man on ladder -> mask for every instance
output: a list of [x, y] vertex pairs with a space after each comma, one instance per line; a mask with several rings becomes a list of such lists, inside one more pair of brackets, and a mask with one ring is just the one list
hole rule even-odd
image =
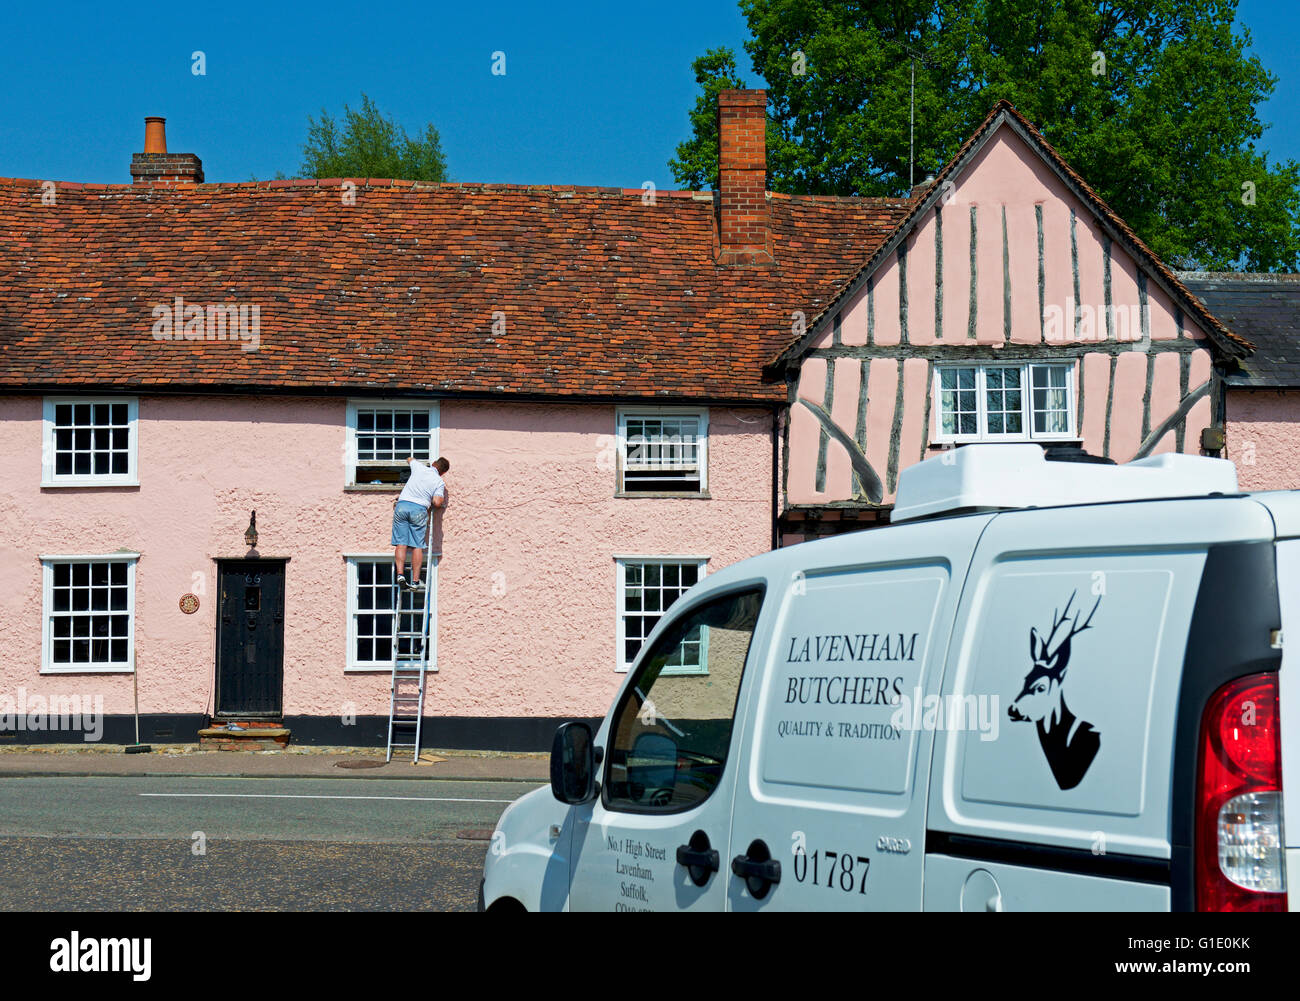
[[[394, 508], [392, 542], [395, 547], [395, 579], [392, 624], [392, 674], [386, 760], [391, 761], [394, 747], [412, 747], [414, 763], [419, 763], [425, 680], [430, 658], [430, 596], [425, 588], [422, 573], [427, 547], [432, 544], [431, 514], [432, 508], [445, 508], [446, 488], [442, 477], [449, 469], [448, 461], [441, 457], [429, 466], [413, 457], [408, 459], [411, 474]], [[401, 596], [403, 590], [412, 592], [410, 617], [420, 620], [419, 632], [402, 628], [408, 614]], [[413, 740], [409, 742], [397, 740], [398, 729], [413, 728]], [[404, 575], [407, 548], [412, 557], [412, 576], [409, 582]], [[414, 612], [414, 593], [423, 592], [419, 613]], [[404, 653], [403, 643], [409, 644]]]
[[[449, 461], [441, 456], [429, 466], [411, 456], [408, 460], [411, 472], [394, 508], [392, 528], [392, 543], [395, 547], [396, 580], [399, 587], [408, 590], [418, 590], [423, 587], [422, 570], [431, 508], [442, 508], [446, 502], [446, 490], [443, 477], [449, 469]], [[409, 583], [404, 574], [408, 546], [411, 550], [412, 575]]]

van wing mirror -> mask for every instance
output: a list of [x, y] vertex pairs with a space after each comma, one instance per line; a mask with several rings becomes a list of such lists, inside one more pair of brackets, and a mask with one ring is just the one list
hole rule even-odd
[[570, 722], [561, 725], [557, 730], [553, 741], [550, 763], [550, 775], [552, 792], [556, 799], [565, 804], [573, 805], [585, 803], [595, 796], [595, 759], [592, 730], [588, 724], [581, 722]]

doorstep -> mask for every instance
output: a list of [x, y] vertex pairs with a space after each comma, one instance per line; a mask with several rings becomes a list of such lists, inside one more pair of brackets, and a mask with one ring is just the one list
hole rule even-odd
[[[254, 720], [227, 720], [198, 731], [200, 746], [223, 751], [252, 751], [283, 750], [289, 743], [291, 731], [283, 726], [280, 721]], [[237, 723], [243, 730], [232, 731], [227, 728], [226, 723]]]

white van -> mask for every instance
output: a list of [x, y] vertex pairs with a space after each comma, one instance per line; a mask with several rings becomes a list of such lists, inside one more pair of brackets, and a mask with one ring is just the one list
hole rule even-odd
[[597, 734], [580, 722], [561, 726], [552, 753], [552, 787], [523, 796], [502, 814], [485, 865], [480, 904], [488, 910], [1286, 910], [1286, 884], [1300, 875], [1300, 826], [1300, 770], [1300, 729], [1283, 735], [1279, 719], [1300, 720], [1300, 662], [1287, 667], [1282, 628], [1300, 637], [1300, 493], [1239, 494], [1231, 462], [1168, 454], [1121, 466], [1049, 461], [1037, 445], [967, 446], [903, 472], [891, 526], [777, 550], [713, 573], [680, 599], [652, 632]]

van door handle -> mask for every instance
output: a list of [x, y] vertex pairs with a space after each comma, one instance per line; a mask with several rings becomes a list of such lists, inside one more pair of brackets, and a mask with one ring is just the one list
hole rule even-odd
[[716, 849], [712, 849], [706, 833], [698, 829], [692, 835], [687, 845], [679, 846], [676, 851], [676, 862], [687, 868], [689, 877], [696, 886], [702, 886], [707, 883], [711, 874], [720, 871], [720, 855]]
[[744, 879], [751, 895], [758, 899], [765, 897], [773, 886], [780, 882], [781, 871], [780, 862], [771, 858], [770, 851], [763, 840], [759, 839], [752, 842], [744, 854], [736, 856], [732, 862], [732, 870], [735, 875]]

